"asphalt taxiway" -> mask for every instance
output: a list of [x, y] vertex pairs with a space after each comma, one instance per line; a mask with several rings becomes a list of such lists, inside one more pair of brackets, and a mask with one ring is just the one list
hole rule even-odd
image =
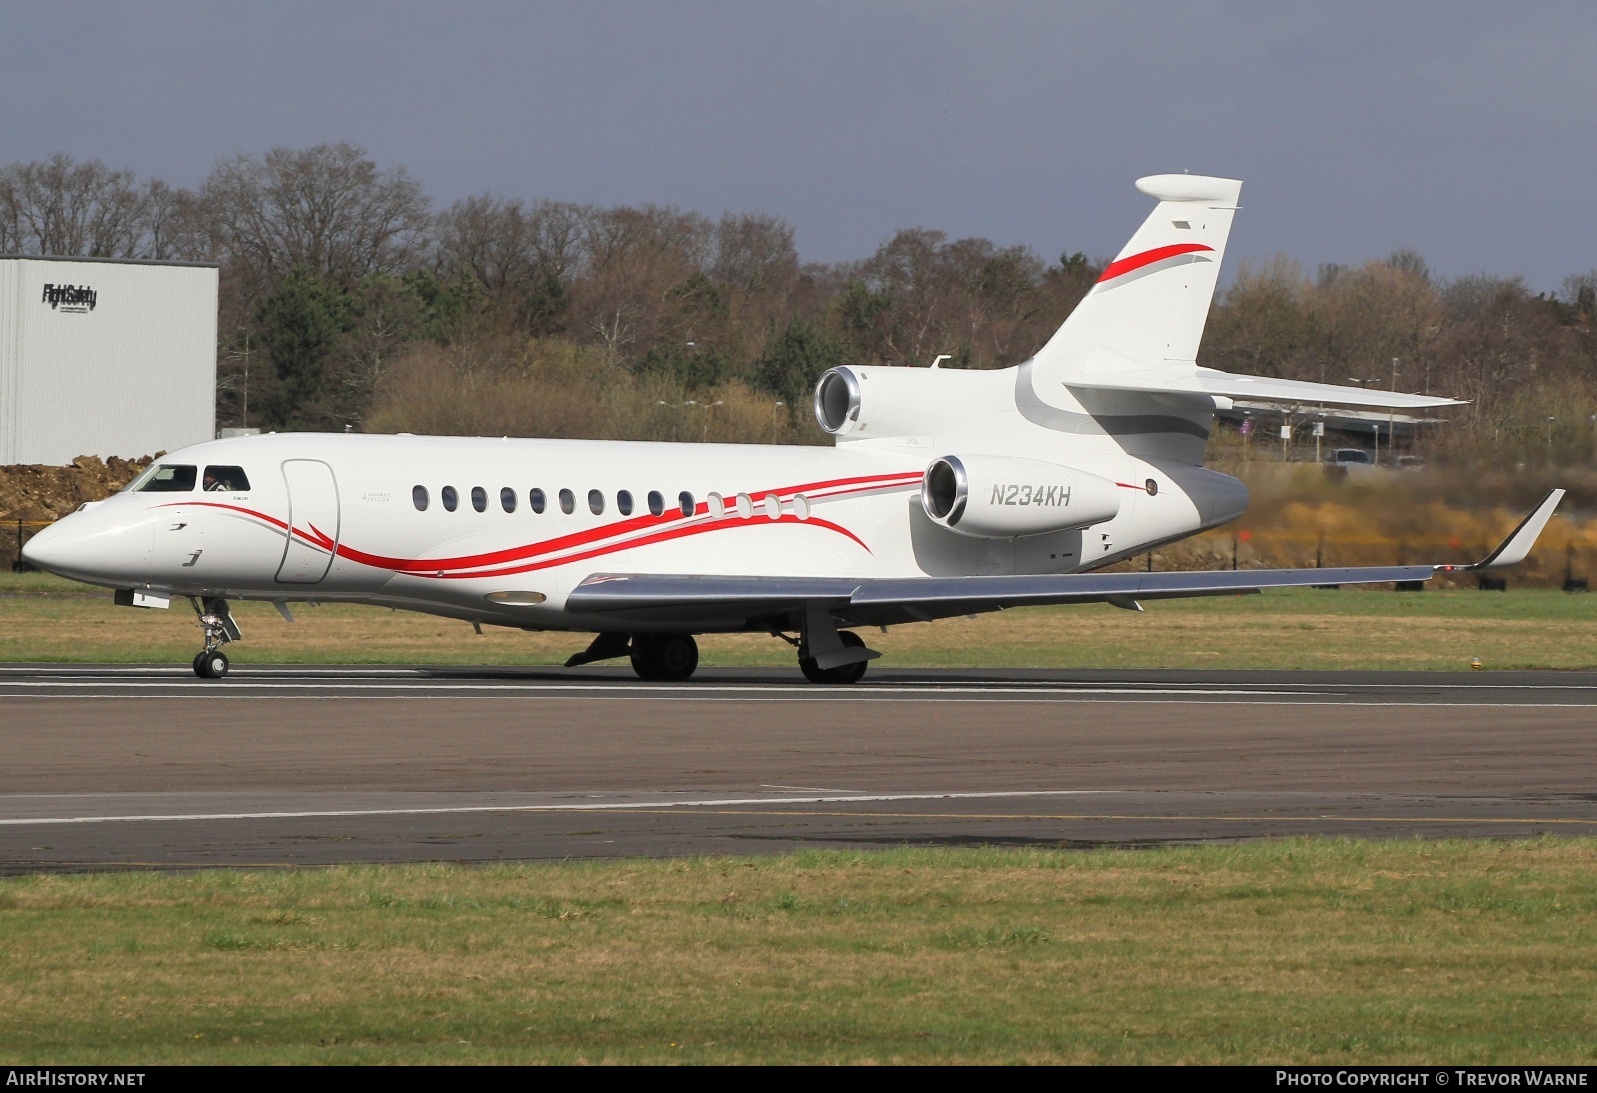
[[356, 862], [764, 852], [798, 848], [912, 845], [1129, 845], [1245, 839], [1293, 834], [1514, 836], [1597, 833], [1597, 673], [1379, 673], [874, 670], [855, 687], [812, 687], [790, 672], [706, 669], [691, 684], [645, 685], [620, 669], [242, 668], [217, 683], [169, 666], [0, 666], [0, 871]]

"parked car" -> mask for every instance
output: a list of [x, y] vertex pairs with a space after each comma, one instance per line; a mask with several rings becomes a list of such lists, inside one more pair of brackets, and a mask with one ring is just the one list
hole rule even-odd
[[1332, 450], [1326, 462], [1332, 465], [1343, 466], [1351, 466], [1355, 465], [1366, 466], [1374, 464], [1371, 454], [1363, 449], [1355, 448], [1339, 448]]

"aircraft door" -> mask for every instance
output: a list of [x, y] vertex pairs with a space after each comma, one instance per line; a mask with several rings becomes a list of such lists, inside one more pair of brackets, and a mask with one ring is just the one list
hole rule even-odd
[[296, 459], [284, 461], [282, 468], [289, 500], [289, 529], [284, 554], [275, 579], [280, 583], [315, 584], [324, 578], [332, 563], [340, 529], [340, 508], [336, 480], [331, 466], [319, 460]]

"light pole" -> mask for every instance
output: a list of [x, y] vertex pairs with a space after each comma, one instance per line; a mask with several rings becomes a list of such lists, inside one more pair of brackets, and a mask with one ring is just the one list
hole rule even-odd
[[[1349, 382], [1356, 385], [1362, 389], [1366, 389], [1368, 385], [1378, 382], [1378, 377], [1363, 379], [1355, 377], [1348, 377]], [[1375, 466], [1379, 464], [1379, 427], [1378, 421], [1372, 425], [1375, 440], [1374, 459]]]
[[709, 411], [722, 405], [725, 400], [717, 400], [711, 403], [701, 403], [695, 400], [687, 400], [681, 405], [696, 407], [706, 411], [703, 421], [703, 425], [701, 433], [701, 442], [707, 442], [707, 437], [709, 417]]
[[[1395, 407], [1389, 405], [1388, 440], [1389, 457], [1394, 450], [1395, 441], [1393, 427], [1395, 420]], [[1392, 361], [1391, 384], [1391, 391], [1395, 396], [1395, 387], [1398, 371], [1399, 358], [1393, 356]]]
[[786, 405], [784, 401], [779, 400], [774, 402], [772, 408], [771, 431], [771, 444], [775, 446], [776, 442], [778, 411]]

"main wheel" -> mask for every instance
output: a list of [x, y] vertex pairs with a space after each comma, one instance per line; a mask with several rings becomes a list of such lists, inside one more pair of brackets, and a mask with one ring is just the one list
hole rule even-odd
[[634, 636], [632, 640], [631, 662], [635, 672], [642, 679], [653, 681], [683, 681], [691, 678], [697, 667], [699, 656], [696, 642], [692, 636], [679, 634], [663, 635], [644, 634]]
[[[869, 662], [864, 660], [827, 669], [821, 669], [813, 658], [801, 651], [798, 664], [804, 676], [810, 683], [834, 685], [844, 685], [856, 683], [863, 677]], [[865, 643], [858, 635], [850, 631], [839, 631], [838, 635], [845, 648], [864, 648]]]
[[196, 659], [196, 671], [202, 678], [221, 679], [227, 674], [230, 666], [227, 656], [219, 650], [200, 654]]
[[202, 661], [206, 654], [202, 651], [194, 656], [192, 663], [192, 669], [194, 674], [199, 677], [205, 678], [205, 671], [202, 665]]

